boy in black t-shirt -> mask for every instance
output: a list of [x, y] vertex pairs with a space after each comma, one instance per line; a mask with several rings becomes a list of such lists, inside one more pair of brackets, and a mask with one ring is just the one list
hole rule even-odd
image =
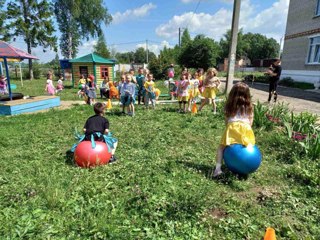
[[281, 63], [280, 59], [277, 59], [270, 67], [267, 73], [270, 77], [269, 82], [269, 93], [268, 102], [270, 103], [272, 96], [273, 93], [274, 95], [274, 102], [278, 101], [277, 100], [277, 92], [276, 92], [282, 69], [281, 65], [279, 64]]
[[[91, 135], [93, 135], [95, 141], [105, 141], [103, 135], [108, 135], [109, 131], [109, 121], [104, 117], [103, 116], [105, 112], [105, 106], [103, 103], [97, 102], [99, 103], [94, 104], [94, 111], [96, 114], [88, 118], [84, 126], [83, 130], [85, 134], [85, 136], [84, 140], [86, 141], [90, 141], [91, 139]], [[116, 159], [114, 155], [117, 145], [118, 141], [113, 141], [113, 146], [110, 146], [112, 150], [111, 152], [112, 156], [112, 157], [109, 162], [110, 163], [115, 161]], [[99, 135], [98, 133], [100, 133], [100, 137]]]

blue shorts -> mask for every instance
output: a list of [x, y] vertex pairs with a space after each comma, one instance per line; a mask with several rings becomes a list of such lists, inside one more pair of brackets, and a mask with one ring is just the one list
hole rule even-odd
[[130, 96], [121, 96], [120, 100], [121, 102], [124, 106], [128, 106], [132, 103], [135, 103], [132, 101], [134, 101], [132, 97]]

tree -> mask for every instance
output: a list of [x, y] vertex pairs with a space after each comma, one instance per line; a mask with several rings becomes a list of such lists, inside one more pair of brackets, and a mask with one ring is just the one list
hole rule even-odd
[[105, 35], [101, 34], [98, 39], [98, 41], [94, 46], [94, 53], [95, 53], [105, 58], [110, 58], [110, 52], [107, 47], [104, 36]]
[[181, 39], [181, 47], [185, 47], [186, 46], [192, 41], [188, 30], [187, 27], [183, 32]]
[[140, 48], [137, 48], [134, 54], [134, 62], [137, 63], [146, 63], [146, 50], [142, 47], [138, 47]]
[[62, 34], [60, 40], [60, 46], [62, 54], [66, 58], [71, 58], [75, 57], [82, 39], [89, 39], [89, 37], [94, 37], [102, 35], [101, 23], [105, 23], [106, 26], [111, 22], [112, 18], [108, 12], [107, 8], [103, 6], [103, 0], [54, 0], [54, 9], [59, 27], [59, 29]]
[[218, 44], [214, 40], [204, 36], [205, 35], [197, 35], [188, 45], [181, 49], [181, 52], [178, 60], [179, 64], [184, 66], [188, 68], [204, 68], [205, 71], [210, 67], [217, 65], [217, 60], [220, 54], [220, 49]]
[[[53, 22], [51, 18], [52, 16], [52, 9], [50, 5], [47, 0], [37, 1], [39, 0], [16, 0], [8, 3], [7, 10], [7, 17], [9, 20], [5, 28], [9, 29], [9, 33], [10, 38], [17, 36], [22, 36], [27, 45], [27, 50], [30, 55], [32, 53], [32, 49], [38, 46], [42, 46], [45, 48], [49, 47], [54, 49], [56, 52], [56, 37], [52, 35], [55, 31]], [[33, 74], [32, 61], [30, 58], [29, 63], [29, 71], [30, 79], [33, 79]]]
[[[255, 59], [260, 59], [273, 58], [277, 57], [278, 52], [280, 47], [276, 40], [272, 38], [267, 38], [267, 37], [257, 33], [256, 34], [250, 33], [243, 34], [242, 29], [241, 29], [238, 34], [237, 55], [236, 53], [238, 59], [243, 56], [247, 56], [251, 61]], [[224, 33], [224, 37], [220, 41], [220, 45], [222, 52], [222, 59], [227, 58], [228, 56], [231, 34], [229, 29], [225, 35]]]
[[[225, 36], [221, 39], [219, 44], [221, 48], [221, 54], [222, 60], [221, 58], [222, 62], [224, 58], [228, 58], [229, 53], [229, 49], [231, 40], [231, 30], [229, 30], [223, 35]], [[236, 54], [237, 58], [239, 58], [245, 55], [245, 49], [249, 46], [247, 46], [246, 42], [243, 41], [243, 31], [241, 28], [238, 33], [237, 49]]]
[[0, 0], [0, 40], [4, 40], [4, 41], [8, 40], [8, 35], [7, 37], [8, 29], [3, 25], [5, 25], [6, 13], [3, 9], [4, 9], [4, 6], [5, 0]]
[[120, 63], [128, 63], [128, 64], [133, 62], [134, 60], [134, 52], [130, 51], [132, 52], [118, 53], [116, 53], [115, 56], [116, 60]]
[[277, 57], [278, 53], [280, 47], [276, 40], [272, 38], [267, 38], [267, 37], [260, 34], [259, 34], [248, 33], [243, 36], [243, 41], [246, 42], [247, 46], [246, 53], [247, 56], [250, 60], [259, 59], [273, 58]]

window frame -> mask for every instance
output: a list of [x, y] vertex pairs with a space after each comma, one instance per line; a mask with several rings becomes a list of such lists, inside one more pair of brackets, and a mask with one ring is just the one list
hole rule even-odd
[[[318, 43], [312, 43], [314, 38], [319, 38], [319, 41], [320, 39], [320, 35], [313, 35], [315, 36], [310, 36], [309, 38], [308, 53], [306, 61], [307, 66], [308, 65], [320, 65], [320, 41]], [[319, 58], [317, 62], [314, 62], [315, 56], [316, 45], [317, 47], [318, 45], [319, 57]], [[313, 61], [310, 61], [311, 60]]]
[[316, 17], [320, 16], [320, 0], [317, 0], [315, 12], [315, 17]]
[[[109, 66], [105, 65], [100, 65], [100, 74], [101, 78], [105, 78], [103, 77], [107, 76], [109, 77]], [[102, 69], [108, 69], [106, 71]], [[106, 73], [108, 74], [105, 74]]]

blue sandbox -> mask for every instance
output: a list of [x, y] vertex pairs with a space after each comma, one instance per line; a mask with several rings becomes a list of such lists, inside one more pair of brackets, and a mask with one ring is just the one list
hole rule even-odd
[[37, 97], [32, 97], [27, 99], [23, 99], [8, 101], [4, 101], [0, 102], [0, 115], [13, 115], [38, 111], [60, 106], [60, 97], [52, 96], [35, 96]]

